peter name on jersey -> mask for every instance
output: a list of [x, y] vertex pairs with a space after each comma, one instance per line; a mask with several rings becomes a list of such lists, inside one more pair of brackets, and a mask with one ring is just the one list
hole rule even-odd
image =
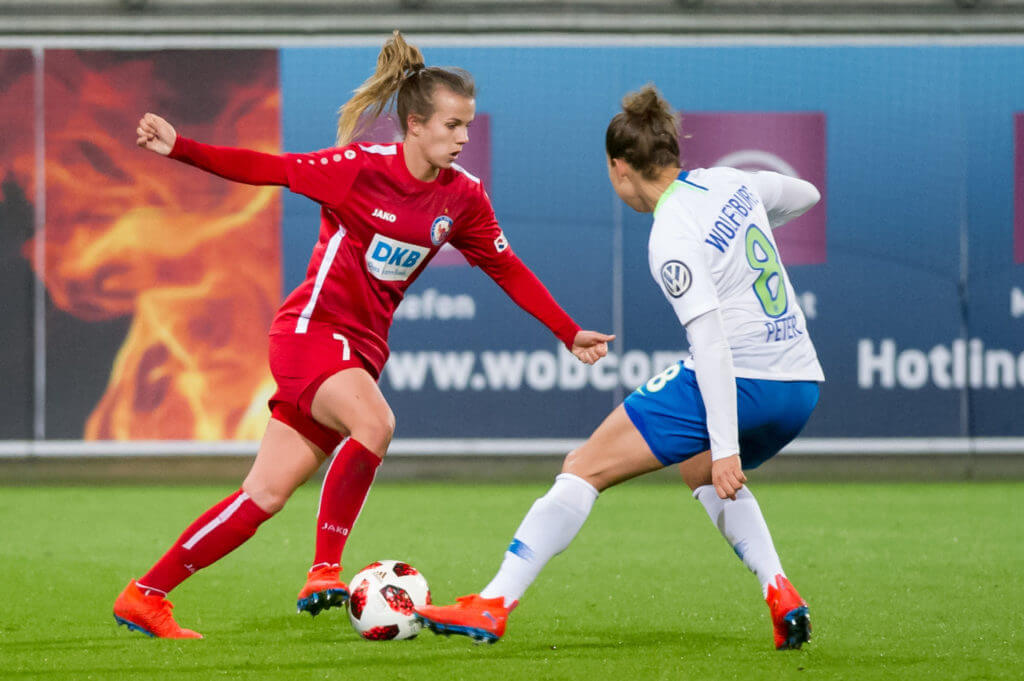
[[724, 253], [738, 234], [742, 219], [750, 215], [754, 207], [760, 203], [759, 198], [744, 185], [739, 188], [726, 202], [720, 210], [712, 228], [704, 242]]
[[804, 331], [798, 328], [796, 314], [794, 314], [778, 319], [764, 322], [766, 334], [763, 342], [767, 343], [790, 340], [804, 334]]

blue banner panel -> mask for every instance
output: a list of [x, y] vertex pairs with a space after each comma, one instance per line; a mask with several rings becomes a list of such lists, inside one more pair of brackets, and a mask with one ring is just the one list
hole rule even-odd
[[[471, 70], [478, 82], [477, 110], [487, 116], [491, 180], [487, 187], [506, 235], [516, 251], [583, 327], [619, 333], [614, 355], [591, 369], [578, 365], [543, 327], [517, 309], [487, 277], [467, 266], [431, 267], [410, 292], [391, 330], [392, 358], [380, 382], [398, 417], [398, 437], [584, 437], [630, 390], [685, 351], [685, 335], [648, 275], [646, 250], [650, 219], [619, 204], [608, 183], [603, 145], [605, 127], [625, 93], [652, 81], [684, 116], [700, 122], [683, 141], [682, 157], [701, 163], [734, 163], [767, 153], [818, 184], [827, 200], [806, 215], [806, 224], [782, 227], [779, 241], [791, 240], [789, 268], [827, 375], [820, 405], [804, 434], [821, 437], [1024, 436], [1021, 389], [1024, 384], [1024, 271], [1014, 257], [1015, 115], [1024, 110], [1024, 88], [1006, 86], [1006, 74], [1024, 73], [1022, 47], [811, 46], [591, 47], [461, 47], [425, 49], [428, 64], [455, 64]], [[288, 48], [280, 54], [284, 149], [300, 152], [332, 145], [337, 108], [373, 69], [377, 48]], [[304, 198], [289, 195], [284, 201], [284, 272], [286, 289], [300, 282], [316, 235], [319, 209]], [[744, 122], [755, 138], [718, 125], [730, 118]]]
[[[635, 213], [616, 198], [608, 181], [603, 135], [624, 94], [652, 81], [681, 113], [683, 165], [767, 168], [808, 179], [821, 189], [821, 203], [776, 234], [825, 371], [821, 401], [804, 434], [816, 438], [1023, 437], [1024, 423], [1024, 92], [1024, 44], [973, 45], [671, 44], [617, 46], [584, 37], [557, 45], [424, 45], [427, 63], [463, 66], [477, 79], [477, 116], [459, 163], [483, 181], [510, 244], [582, 327], [617, 333], [613, 354], [592, 368], [578, 363], [541, 324], [516, 307], [496, 285], [450, 248], [437, 256], [397, 310], [381, 386], [398, 417], [397, 438], [582, 438], [635, 387], [686, 353], [686, 337], [647, 269], [650, 215]], [[273, 384], [266, 362], [266, 330], [282, 297], [303, 279], [319, 227], [319, 206], [284, 190], [233, 183], [132, 147], [136, 120], [147, 109], [166, 116], [180, 133], [209, 143], [275, 152], [317, 150], [334, 145], [337, 109], [373, 70], [379, 47], [269, 47], [265, 49], [0, 49], [0, 256], [6, 292], [0, 373], [9, 389], [0, 400], [0, 440], [255, 440], [262, 434]], [[372, 125], [362, 138], [385, 143], [401, 137], [390, 118]]]

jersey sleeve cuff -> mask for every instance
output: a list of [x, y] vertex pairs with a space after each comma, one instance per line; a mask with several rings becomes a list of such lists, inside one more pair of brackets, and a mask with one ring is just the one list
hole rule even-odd
[[571, 351], [575, 341], [575, 337], [581, 329], [580, 326], [570, 319], [567, 324], [561, 326], [555, 331], [555, 335], [561, 340], [565, 347]]
[[189, 151], [194, 145], [192, 140], [182, 135], [178, 134], [176, 137], [174, 145], [168, 155], [169, 158], [176, 160], [181, 160], [190, 158]]
[[739, 446], [733, 446], [720, 447], [712, 446], [711, 449], [711, 457], [712, 461], [717, 461], [735, 455], [739, 453]]

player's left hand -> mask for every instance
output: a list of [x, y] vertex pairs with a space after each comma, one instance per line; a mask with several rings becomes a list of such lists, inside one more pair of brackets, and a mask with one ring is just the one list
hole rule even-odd
[[736, 494], [746, 481], [746, 477], [742, 470], [739, 454], [712, 461], [712, 481], [719, 498], [736, 500]]
[[579, 359], [587, 364], [593, 364], [603, 357], [607, 355], [608, 349], [607, 344], [613, 340], [616, 336], [587, 330], [580, 330], [575, 336], [571, 352]]

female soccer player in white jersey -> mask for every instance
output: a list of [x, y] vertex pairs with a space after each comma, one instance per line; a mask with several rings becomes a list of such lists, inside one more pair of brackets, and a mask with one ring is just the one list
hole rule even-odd
[[655, 214], [649, 241], [649, 270], [687, 332], [691, 356], [647, 381], [612, 412], [583, 445], [568, 454], [552, 488], [532, 506], [516, 532], [497, 575], [480, 593], [459, 598], [455, 606], [425, 606], [417, 609], [417, 618], [436, 632], [461, 634], [492, 643], [503, 635], [509, 613], [545, 564], [568, 546], [582, 526], [600, 492], [629, 478], [677, 463], [687, 484], [740, 558], [758, 578], [771, 612], [776, 648], [798, 648], [811, 637], [808, 607], [786, 578], [758, 504], [747, 487], [743, 468], [755, 468], [776, 453], [802, 430], [816, 403], [823, 374], [792, 287], [780, 260], [772, 230], [809, 209], [819, 200], [819, 192], [809, 183], [770, 172], [750, 173], [724, 167], [680, 172], [677, 128], [672, 111], [652, 85], [623, 98], [623, 110], [613, 118], [605, 134], [609, 176], [617, 195], [634, 210]]
[[[463, 70], [424, 66], [422, 54], [396, 31], [379, 55], [376, 71], [341, 109], [337, 147], [313, 153], [278, 155], [206, 145], [184, 138], [163, 118], [146, 113], [137, 128], [137, 145], [241, 183], [283, 185], [322, 204], [320, 238], [313, 252], [305, 281], [287, 298], [275, 316], [270, 333], [270, 367], [278, 388], [270, 401], [271, 417], [251, 470], [239, 489], [198, 517], [148, 573], [129, 583], [113, 604], [116, 621], [155, 637], [196, 638], [200, 634], [176, 625], [166, 594], [196, 571], [215, 562], [250, 538], [261, 524], [282, 508], [292, 493], [341, 445], [326, 473], [318, 507], [314, 561], [297, 599], [298, 610], [313, 613], [346, 603], [349, 591], [340, 578], [342, 550], [393, 434], [394, 417], [376, 382], [388, 355], [387, 337], [393, 315], [405, 292], [444, 243], [450, 243], [497, 282], [518, 305], [544, 323], [579, 359], [590, 364], [606, 354], [612, 336], [581, 330], [510, 248], [480, 181], [453, 163], [467, 140], [475, 109], [473, 78]], [[361, 115], [379, 115], [393, 100], [405, 136], [404, 143], [378, 144], [350, 143]]]

